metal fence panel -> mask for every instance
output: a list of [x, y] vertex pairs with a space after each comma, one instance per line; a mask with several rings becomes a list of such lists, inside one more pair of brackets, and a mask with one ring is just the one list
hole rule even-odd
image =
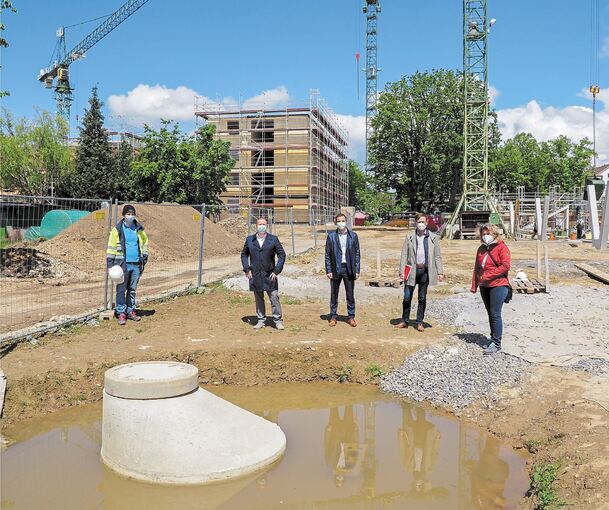
[[41, 197], [0, 195], [0, 248], [0, 334], [27, 327], [39, 322], [101, 309], [103, 300], [105, 268], [105, 254], [111, 210], [109, 200], [88, 200]]

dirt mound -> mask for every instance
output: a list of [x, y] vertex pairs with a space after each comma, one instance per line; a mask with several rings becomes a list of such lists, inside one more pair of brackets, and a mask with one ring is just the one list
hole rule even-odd
[[248, 234], [248, 224], [245, 218], [241, 216], [235, 215], [231, 215], [217, 222], [217, 225], [221, 226], [225, 230], [231, 234], [235, 235], [240, 239], [244, 239]]
[[24, 278], [53, 277], [54, 274], [51, 260], [34, 250], [26, 248], [6, 248], [0, 250], [0, 275], [8, 277]]
[[[188, 262], [197, 260], [199, 251], [200, 217], [199, 212], [189, 206], [145, 204], [135, 204], [138, 220], [144, 227], [149, 238], [149, 252], [151, 262]], [[52, 239], [41, 244], [40, 249], [54, 257], [58, 258], [89, 273], [96, 272], [105, 266], [105, 254], [108, 238], [106, 209], [91, 213], [74, 224]], [[206, 258], [237, 254], [241, 250], [243, 240], [241, 236], [236, 236], [206, 218], [204, 245]]]

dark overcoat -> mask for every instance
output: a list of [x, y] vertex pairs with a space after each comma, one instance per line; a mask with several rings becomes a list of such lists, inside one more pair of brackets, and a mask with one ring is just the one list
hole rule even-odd
[[260, 247], [256, 234], [247, 237], [241, 254], [242, 267], [244, 272], [252, 271], [252, 278], [249, 283], [250, 291], [269, 291], [278, 290], [278, 284], [277, 279], [273, 280], [270, 277], [271, 273], [280, 274], [283, 268], [286, 258], [286, 254], [277, 236], [267, 233], [264, 241]]

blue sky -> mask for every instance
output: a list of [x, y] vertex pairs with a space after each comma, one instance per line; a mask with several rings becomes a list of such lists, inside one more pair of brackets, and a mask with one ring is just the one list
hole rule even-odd
[[[363, 98], [356, 95], [356, 51], [364, 55], [364, 18], [361, 0], [327, 0], [323, 3], [298, 0], [236, 1], [178, 0], [171, 2], [152, 0], [87, 53], [86, 59], [71, 65], [72, 84], [76, 87], [73, 117], [84, 110], [92, 86], [97, 83], [110, 125], [137, 129], [143, 121], [151, 122], [162, 113], [191, 126], [194, 94], [220, 101], [227, 97], [245, 100], [267, 91], [266, 101], [307, 99], [309, 89], [317, 88], [351, 133], [352, 154], [361, 160], [363, 128]], [[489, 15], [498, 19], [490, 38], [490, 83], [497, 92], [494, 105], [498, 109], [506, 137], [527, 129], [546, 139], [562, 132], [574, 138], [586, 133], [591, 122], [590, 100], [581, 92], [590, 85], [590, 0], [489, 0]], [[37, 71], [47, 64], [56, 41], [55, 32], [58, 26], [73, 24], [115, 11], [123, 0], [88, 1], [60, 0], [13, 0], [19, 14], [3, 14], [10, 47], [2, 52], [2, 87], [11, 91], [11, 96], [3, 99], [3, 105], [18, 116], [32, 116], [34, 107], [54, 110], [53, 94], [36, 80]], [[462, 67], [462, 2], [458, 0], [413, 1], [383, 0], [379, 23], [379, 45], [380, 85], [418, 70]], [[609, 95], [609, 0], [600, 0], [601, 53], [600, 77], [599, 130], [609, 140], [609, 108], [603, 110], [603, 99]], [[70, 48], [100, 22], [67, 29], [67, 41]], [[604, 158], [609, 158], [609, 142], [601, 146]], [[360, 75], [360, 92], [365, 86]]]

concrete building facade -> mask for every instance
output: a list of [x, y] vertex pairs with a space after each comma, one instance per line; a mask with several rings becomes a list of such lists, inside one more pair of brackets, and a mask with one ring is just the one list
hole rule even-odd
[[235, 162], [227, 189], [220, 197], [233, 213], [249, 207], [267, 208], [275, 221], [288, 221], [292, 214], [294, 222], [305, 223], [318, 222], [335, 214], [348, 204], [348, 182], [347, 133], [316, 93], [312, 93], [308, 106], [267, 109], [246, 104], [242, 107], [232, 108], [204, 105], [197, 105], [196, 116], [215, 126], [217, 139], [230, 142], [230, 152]]

